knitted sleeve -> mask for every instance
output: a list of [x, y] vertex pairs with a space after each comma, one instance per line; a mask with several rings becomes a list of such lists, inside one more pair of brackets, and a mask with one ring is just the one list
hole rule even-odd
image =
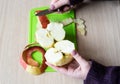
[[94, 61], [92, 61], [92, 65], [90, 71], [89, 70], [88, 74], [86, 78], [86, 80], [84, 80], [84, 84], [120, 84], [120, 66], [111, 66], [107, 67], [100, 64]]

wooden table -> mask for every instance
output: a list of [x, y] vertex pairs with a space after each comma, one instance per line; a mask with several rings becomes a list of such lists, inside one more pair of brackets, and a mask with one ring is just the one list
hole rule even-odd
[[[33, 8], [44, 6], [48, 6], [50, 2], [50, 0], [0, 0], [0, 84], [83, 84], [83, 80], [71, 78], [55, 72], [50, 73], [46, 73], [39, 76], [34, 76], [29, 74], [23, 70], [19, 63], [19, 59], [22, 51], [25, 45], [27, 45], [28, 33], [28, 27], [29, 27], [28, 23], [29, 19], [28, 14], [29, 16], [29, 11]], [[108, 66], [109, 65], [120, 65], [120, 54], [119, 56], [120, 48], [120, 4], [116, 1], [95, 1], [97, 2], [92, 2], [76, 10], [76, 17], [78, 18], [82, 18], [87, 22], [85, 22], [87, 29], [87, 35], [85, 36], [81, 36], [81, 35], [78, 31], [77, 34], [79, 52], [84, 58], [90, 58], [96, 60], [96, 61]]]

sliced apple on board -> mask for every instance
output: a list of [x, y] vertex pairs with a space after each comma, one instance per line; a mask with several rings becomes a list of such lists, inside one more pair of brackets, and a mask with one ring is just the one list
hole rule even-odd
[[72, 41], [66, 40], [61, 40], [63, 41], [56, 42], [54, 46], [54, 48], [50, 48], [46, 51], [45, 56], [45, 57], [47, 61], [48, 62], [56, 66], [62, 66], [69, 63], [73, 60], [73, 58], [70, 53], [75, 49], [74, 43], [70, 42]]
[[62, 23], [54, 22], [50, 22], [45, 29], [41, 28], [38, 29], [35, 34], [36, 36], [36, 40], [43, 48], [47, 48], [47, 50], [45, 54], [45, 57], [47, 61], [48, 62], [56, 66], [62, 66], [69, 63], [73, 60], [73, 58], [70, 53], [75, 49], [74, 43], [68, 40], [64, 40], [65, 36], [65, 31], [63, 27], [64, 25]]
[[49, 23], [46, 29], [41, 29], [43, 28], [38, 29], [35, 34], [36, 36], [36, 40], [41, 46], [45, 48], [49, 48], [52, 47], [55, 42], [56, 41], [60, 41], [64, 39], [65, 37], [65, 30], [63, 28], [63, 24], [55, 22], [50, 22], [52, 23]]

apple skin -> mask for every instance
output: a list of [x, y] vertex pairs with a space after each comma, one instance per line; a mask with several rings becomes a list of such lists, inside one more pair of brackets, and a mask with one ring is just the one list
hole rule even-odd
[[[47, 28], [47, 26], [50, 22], [47, 17], [46, 15], [41, 15], [43, 16], [37, 16], [39, 27], [40, 25], [43, 29]], [[38, 13], [42, 11], [43, 10], [40, 10], [38, 11], [35, 12]]]
[[31, 74], [36, 75], [38, 75], [42, 73], [39, 67], [38, 67], [27, 65], [26, 71]]
[[[25, 47], [25, 50], [24, 50], [20, 59], [20, 63], [26, 71], [30, 73], [30, 74], [37, 75], [42, 74], [45, 70], [47, 66], [45, 63], [46, 60], [44, 56], [45, 55], [45, 51], [42, 47], [36, 46], [29, 46]], [[42, 64], [40, 65], [36, 62], [38, 61], [33, 60], [32, 57], [32, 53], [34, 52], [37, 51], [41, 53], [42, 53], [42, 59], [43, 57]]]
[[24, 61], [22, 57], [20, 59], [20, 64], [24, 67], [22, 68], [26, 69], [27, 65], [25, 61]]

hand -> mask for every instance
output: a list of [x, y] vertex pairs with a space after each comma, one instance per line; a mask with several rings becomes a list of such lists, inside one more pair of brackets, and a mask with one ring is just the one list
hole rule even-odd
[[[58, 8], [64, 5], [70, 5], [70, 1], [68, 0], [52, 0], [50, 5], [50, 9], [53, 10]], [[68, 10], [69, 10], [70, 7], [67, 6], [63, 8], [62, 11], [60, 10], [57, 11], [59, 12], [64, 12]]]
[[59, 72], [65, 75], [70, 76], [74, 78], [79, 78], [85, 80], [87, 75], [89, 71], [91, 66], [89, 62], [84, 59], [79, 55], [77, 51], [74, 50], [71, 54], [73, 56], [75, 60], [73, 61], [68, 65], [66, 66], [68, 67], [63, 66], [65, 67], [59, 67], [52, 65], [47, 62], [46, 63], [46, 64], [54, 69]]

